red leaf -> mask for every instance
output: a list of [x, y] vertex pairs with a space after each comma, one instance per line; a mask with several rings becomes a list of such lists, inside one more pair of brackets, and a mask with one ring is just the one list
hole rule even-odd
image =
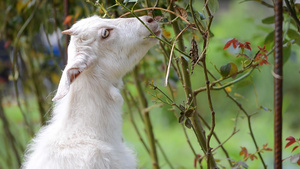
[[267, 143], [263, 145], [263, 150], [268, 151], [272, 151], [272, 148], [268, 148], [267, 145], [268, 147], [268, 143]]
[[292, 150], [292, 152], [298, 148], [300, 146], [295, 146]]
[[250, 158], [252, 162], [254, 159], [257, 159], [257, 156], [253, 154], [250, 154]]
[[288, 141], [290, 141], [286, 144], [285, 148], [289, 147], [291, 145], [296, 142], [295, 138], [291, 136], [289, 136], [289, 137], [285, 139]]
[[264, 59], [258, 64], [260, 65], [267, 64], [265, 65], [270, 65], [270, 63], [265, 59]]
[[64, 25], [67, 24], [70, 26], [71, 24], [71, 20], [72, 22], [73, 15], [70, 15], [66, 16], [66, 17], [63, 23]]
[[224, 50], [230, 47], [232, 43], [233, 47], [233, 48], [237, 48], [237, 45], [239, 45], [238, 39], [237, 41], [234, 37], [233, 39], [229, 40], [225, 45], [223, 49]]
[[242, 155], [240, 156], [244, 155], [244, 159], [246, 159], [249, 155], [247, 150], [246, 147], [241, 147], [242, 150], [240, 151], [239, 155]]
[[223, 49], [224, 50], [228, 48], [229, 48], [229, 47], [231, 44], [229, 40], [225, 45]]
[[250, 42], [245, 42], [244, 44], [245, 48], [250, 50], [251, 51], [250, 43], [251, 44]]
[[290, 140], [289, 141], [293, 140], [296, 141], [294, 137], [290, 136], [286, 138], [286, 141]]
[[9, 39], [7, 42], [6, 40], [4, 47], [5, 49], [9, 48], [9, 47], [11, 43], [11, 41]]

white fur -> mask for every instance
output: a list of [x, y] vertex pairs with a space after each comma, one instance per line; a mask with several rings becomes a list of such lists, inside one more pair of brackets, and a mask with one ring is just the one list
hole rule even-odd
[[[136, 18], [116, 19], [102, 19], [96, 16], [93, 16], [79, 21], [63, 33], [71, 35], [71, 39], [68, 49], [68, 63], [62, 75], [56, 95], [53, 99], [56, 103], [53, 112], [52, 119], [43, 127], [40, 130], [28, 148], [25, 157], [25, 161], [22, 166], [23, 169], [132, 169], [137, 168], [136, 159], [133, 151], [128, 148], [122, 140], [122, 109], [123, 99], [120, 93], [120, 89], [122, 86], [122, 77], [136, 65], [150, 48], [158, 41], [154, 38], [147, 38], [150, 34], [149, 30]], [[160, 36], [161, 31], [157, 23], [151, 18], [147, 16], [139, 17], [156, 35]], [[106, 38], [102, 38], [105, 29], [110, 30], [110, 35]]]

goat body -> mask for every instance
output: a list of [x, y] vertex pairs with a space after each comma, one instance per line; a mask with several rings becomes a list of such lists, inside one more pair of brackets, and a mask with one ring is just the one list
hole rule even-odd
[[[96, 16], [92, 16], [81, 20], [74, 24], [69, 30], [63, 31], [63, 33], [71, 35], [71, 39], [68, 49], [68, 63], [62, 75], [56, 95], [53, 99], [56, 103], [54, 108], [52, 117], [48, 124], [41, 128], [39, 132], [29, 146], [25, 155], [25, 161], [22, 166], [23, 169], [133, 169], [137, 167], [135, 155], [125, 144], [122, 140], [122, 109], [123, 99], [120, 93], [120, 89], [122, 86], [122, 77], [134, 67], [157, 41], [155, 38], [148, 38], [151, 34], [147, 28], [136, 18], [102, 19]], [[155, 35], [160, 36], [161, 30], [158, 25], [151, 17], [145, 16], [139, 17]]]

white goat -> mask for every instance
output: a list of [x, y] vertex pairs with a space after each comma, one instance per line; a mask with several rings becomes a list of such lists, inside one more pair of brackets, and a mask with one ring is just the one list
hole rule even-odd
[[[122, 140], [122, 109], [123, 99], [120, 93], [120, 89], [122, 86], [122, 77], [134, 67], [157, 41], [155, 38], [148, 38], [151, 34], [147, 28], [136, 18], [102, 19], [96, 16], [94, 16], [80, 20], [68, 30], [63, 31], [64, 34], [72, 35], [68, 49], [68, 62], [61, 78], [56, 95], [53, 99], [56, 103], [53, 112], [53, 117], [46, 126], [42, 127], [25, 154], [25, 161], [22, 167], [24, 169], [132, 169], [137, 168], [136, 159], [133, 151], [128, 148]], [[157, 36], [161, 36], [161, 30], [157, 22], [148, 16], [139, 17]]]

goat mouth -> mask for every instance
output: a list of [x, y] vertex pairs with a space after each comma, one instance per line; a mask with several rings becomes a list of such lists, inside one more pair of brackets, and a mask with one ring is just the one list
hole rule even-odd
[[160, 36], [162, 32], [160, 29], [156, 31], [153, 33], [157, 36]]
[[[163, 32], [159, 29], [155, 31], [152, 32], [157, 36], [158, 38], [161, 34]], [[150, 37], [152, 36], [153, 38], [153, 34], [151, 33], [147, 36]]]

